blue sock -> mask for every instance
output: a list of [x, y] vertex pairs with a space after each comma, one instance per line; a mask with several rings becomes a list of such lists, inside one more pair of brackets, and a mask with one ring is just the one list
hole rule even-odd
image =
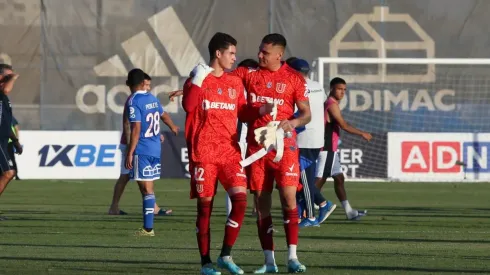
[[149, 231], [154, 228], [153, 227], [154, 214], [155, 196], [154, 194], [148, 194], [143, 197], [143, 214], [144, 228], [148, 231]]

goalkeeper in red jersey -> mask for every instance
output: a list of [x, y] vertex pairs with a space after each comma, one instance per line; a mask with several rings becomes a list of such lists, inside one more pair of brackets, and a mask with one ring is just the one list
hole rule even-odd
[[183, 106], [187, 114], [185, 134], [190, 157], [191, 187], [191, 198], [197, 198], [197, 217], [196, 224], [197, 238], [201, 259], [201, 274], [222, 274], [213, 267], [210, 255], [210, 218], [218, 179], [231, 198], [232, 208], [225, 227], [225, 234], [220, 255], [217, 260], [218, 267], [223, 268], [234, 274], [244, 274], [243, 270], [235, 264], [231, 257], [231, 250], [238, 236], [244, 217], [247, 204], [247, 178], [244, 170], [239, 163], [241, 159], [240, 149], [238, 143], [237, 120], [246, 121], [256, 118], [262, 113], [266, 113], [267, 106], [260, 108], [248, 108], [244, 96], [244, 88], [240, 78], [225, 73], [225, 69], [231, 69], [236, 59], [236, 49], [237, 41], [228, 34], [216, 33], [210, 41], [208, 47], [210, 55], [209, 66], [200, 63], [193, 71], [193, 77], [189, 78], [184, 85]]
[[[261, 117], [248, 123], [248, 158], [241, 164], [245, 166], [249, 165], [248, 172], [251, 192], [253, 192], [256, 200], [258, 216], [257, 222], [259, 238], [265, 257], [265, 264], [254, 273], [277, 273], [278, 269], [274, 259], [273, 228], [271, 215], [272, 193], [275, 181], [280, 196], [283, 212], [283, 221], [288, 249], [288, 271], [293, 273], [306, 272], [306, 267], [299, 262], [296, 252], [298, 241], [298, 217], [296, 205], [296, 192], [298, 187], [300, 170], [299, 159], [299, 153], [295, 135], [294, 128], [303, 126], [311, 120], [311, 114], [308, 98], [308, 91], [305, 80], [301, 75], [282, 61], [286, 45], [286, 39], [280, 34], [268, 34], [262, 40], [258, 54], [259, 68], [255, 70], [244, 68], [237, 68], [233, 73], [242, 79], [248, 94], [248, 102], [251, 108], [259, 108], [267, 103], [273, 103], [275, 107], [273, 113]], [[294, 117], [295, 105], [299, 112], [298, 117]]]

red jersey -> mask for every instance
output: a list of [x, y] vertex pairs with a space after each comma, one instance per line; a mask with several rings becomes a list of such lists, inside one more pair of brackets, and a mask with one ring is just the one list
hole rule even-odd
[[128, 96], [128, 97], [124, 105], [123, 115], [122, 124], [123, 127], [121, 128], [123, 129], [121, 133], [120, 144], [127, 145], [127, 142], [126, 137], [124, 133], [124, 120], [126, 117], [126, 113], [127, 109], [126, 107], [128, 102], [131, 97], [132, 96]]
[[[273, 72], [262, 68], [255, 69], [240, 67], [233, 71], [233, 74], [238, 76], [242, 79], [248, 94], [248, 104], [254, 108], [260, 108], [264, 103], [268, 103], [276, 102], [278, 110], [276, 117], [276, 121], [289, 120], [293, 118], [296, 102], [304, 101], [308, 101], [308, 91], [304, 77], [296, 71], [284, 63], [279, 70]], [[255, 140], [254, 130], [258, 128], [266, 126], [272, 120], [272, 116], [268, 114], [259, 118], [248, 124], [248, 135], [247, 140], [249, 148], [253, 148], [252, 153], [259, 150], [261, 148]], [[284, 142], [285, 146], [292, 146], [296, 147], [296, 134], [293, 130], [293, 138], [287, 138]]]
[[186, 120], [185, 135], [191, 161], [202, 163], [217, 163], [228, 162], [236, 157], [238, 162], [241, 158], [240, 151], [238, 144], [237, 120], [246, 121], [253, 119], [258, 116], [258, 110], [248, 109], [244, 95], [244, 88], [241, 79], [224, 73], [220, 78], [210, 74], [205, 79], [200, 88], [187, 80], [184, 86], [183, 105], [184, 109], [187, 113]]

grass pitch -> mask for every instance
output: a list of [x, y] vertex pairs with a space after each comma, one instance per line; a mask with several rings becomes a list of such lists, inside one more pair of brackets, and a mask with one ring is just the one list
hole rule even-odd
[[[111, 199], [114, 181], [25, 181], [12, 181], [0, 200], [0, 212], [10, 219], [0, 222], [0, 274], [199, 274], [199, 255], [195, 238], [195, 202], [188, 199], [189, 188], [186, 180], [159, 180], [156, 185], [157, 202], [174, 210], [174, 217], [156, 217], [155, 226], [156, 238], [136, 238], [131, 234], [142, 225], [141, 208], [141, 197], [134, 183], [129, 183], [121, 202], [121, 208], [129, 212], [129, 216], [110, 216], [106, 215]], [[411, 274], [490, 273], [490, 183], [347, 183], [349, 199], [354, 208], [369, 209], [369, 215], [359, 222], [347, 222], [330, 184], [325, 186], [324, 193], [338, 205], [338, 210], [319, 228], [301, 229], [298, 252], [301, 262], [307, 265], [307, 274]], [[264, 262], [256, 232], [255, 218], [250, 217], [250, 208], [233, 252], [234, 260], [249, 274]], [[218, 256], [223, 234], [225, 215], [223, 190], [218, 191], [212, 221], [212, 260]], [[277, 262], [281, 273], [285, 273], [286, 253], [285, 240], [276, 191], [274, 198], [273, 218], [278, 232], [275, 236]]]

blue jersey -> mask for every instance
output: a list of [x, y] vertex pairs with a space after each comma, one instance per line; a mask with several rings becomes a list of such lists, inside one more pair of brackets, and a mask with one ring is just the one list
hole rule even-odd
[[128, 110], [127, 114], [130, 122], [141, 122], [141, 130], [138, 143], [135, 151], [135, 155], [143, 155], [161, 158], [160, 125], [160, 118], [164, 111], [163, 108], [157, 98], [149, 92], [143, 91], [136, 91], [131, 97], [127, 104]]

